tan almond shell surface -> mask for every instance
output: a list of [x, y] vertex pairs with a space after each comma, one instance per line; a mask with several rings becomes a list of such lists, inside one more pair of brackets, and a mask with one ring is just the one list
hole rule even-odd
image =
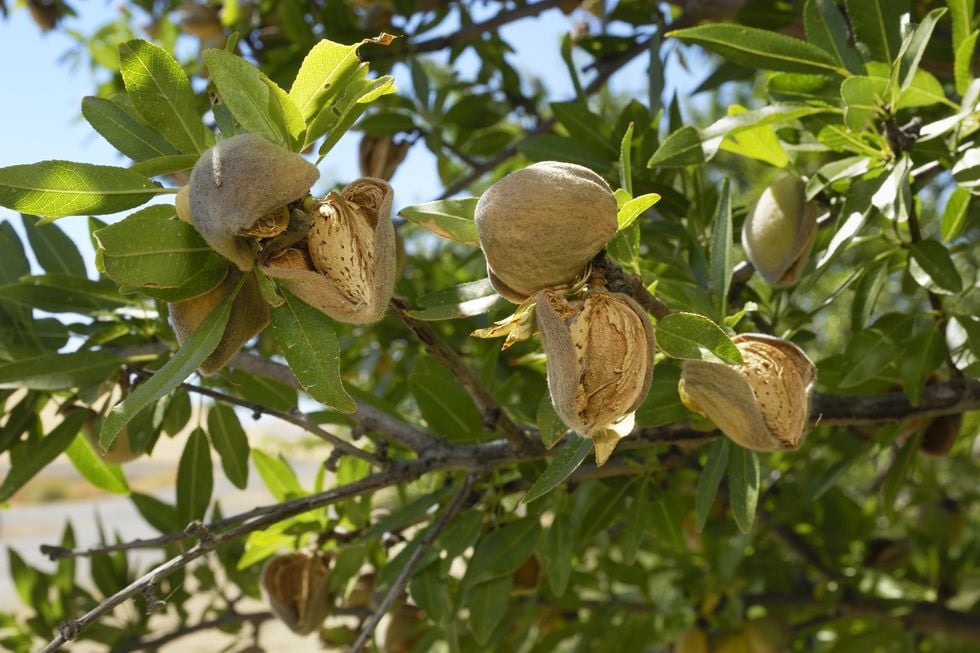
[[603, 178], [584, 166], [561, 162], [541, 162], [510, 174], [494, 184], [480, 198], [475, 211], [475, 222], [488, 266], [491, 282], [501, 295], [513, 302], [520, 303], [540, 290], [570, 283], [577, 279], [587, 264], [612, 238], [617, 230], [617, 204], [611, 189]]
[[771, 287], [781, 287], [793, 285], [797, 282], [807, 261], [815, 239], [817, 226], [817, 204], [805, 201], [805, 184], [801, 179], [788, 175], [780, 178], [765, 190], [744, 223], [742, 233], [742, 243], [748, 257], [757, 271]]
[[355, 324], [375, 322], [383, 316], [394, 290], [396, 266], [396, 240], [390, 214], [393, 195], [390, 185], [382, 179], [362, 178], [348, 185], [341, 194], [331, 193], [313, 208], [313, 223], [307, 238], [310, 267], [300, 268], [302, 251], [284, 253], [282, 261], [275, 257], [262, 267], [263, 272], [281, 281], [286, 288], [302, 300], [333, 318], [343, 322]]
[[[217, 347], [200, 366], [201, 373], [205, 375], [216, 373], [234, 356], [247, 341], [262, 331], [270, 320], [270, 309], [262, 296], [255, 275], [250, 274], [233, 302], [228, 324]], [[230, 266], [228, 275], [215, 289], [192, 299], [169, 304], [171, 322], [179, 344], [183, 344], [200, 325], [234, 289], [242, 273]]]
[[266, 563], [262, 572], [261, 583], [266, 593], [272, 612], [293, 632], [304, 635], [317, 631], [332, 609], [329, 592], [329, 558], [318, 553], [296, 552], [275, 556]]
[[731, 366], [720, 363], [690, 360], [684, 362], [680, 388], [696, 405], [698, 411], [710, 418], [729, 438], [743, 447], [762, 452], [799, 448], [806, 432], [809, 409], [809, 393], [815, 377], [815, 367], [803, 351], [788, 341], [761, 334], [740, 334], [732, 339], [742, 354], [744, 364]]
[[537, 294], [536, 315], [547, 359], [549, 389], [556, 411], [566, 425], [582, 435], [591, 436], [635, 411], [647, 396], [652, 380], [655, 343], [650, 322], [642, 308], [626, 295], [591, 289], [582, 301], [570, 303], [558, 292], [542, 291]]
[[299, 155], [272, 143], [257, 134], [242, 134], [219, 142], [203, 153], [191, 173], [189, 184], [189, 207], [193, 224], [212, 248], [244, 271], [253, 268], [253, 253], [251, 239], [240, 235], [275, 210], [305, 196], [319, 176], [317, 168]]

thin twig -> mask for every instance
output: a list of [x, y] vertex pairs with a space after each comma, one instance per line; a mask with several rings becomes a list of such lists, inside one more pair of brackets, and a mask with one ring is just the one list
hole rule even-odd
[[386, 614], [396, 599], [401, 596], [417, 565], [470, 495], [476, 478], [472, 473], [465, 479], [458, 493], [432, 526], [425, 532], [412, 554], [376, 610], [364, 625], [357, 639], [351, 648], [349, 653], [360, 653], [373, 634], [382, 617]]
[[[226, 403], [249, 409], [255, 416], [266, 415], [271, 416], [292, 424], [330, 443], [338, 450], [348, 455], [358, 458], [382, 469], [388, 465], [389, 461], [368, 452], [364, 451], [322, 428], [303, 413], [282, 411], [243, 399], [209, 388], [185, 382], [180, 384], [179, 388]], [[152, 377], [153, 373], [144, 369], [133, 369], [134, 373], [144, 379]]]
[[514, 422], [510, 418], [485, 386], [477, 374], [470, 368], [456, 351], [426, 322], [413, 318], [408, 312], [408, 307], [403, 299], [393, 298], [390, 304], [391, 309], [416, 336], [429, 354], [449, 370], [471, 398], [483, 417], [486, 430], [500, 430], [517, 451], [531, 447], [531, 442], [524, 430]]
[[507, 24], [525, 18], [537, 16], [542, 13], [559, 5], [562, 0], [542, 0], [538, 2], [520, 5], [513, 9], [499, 12], [491, 18], [485, 21], [464, 26], [445, 36], [436, 37], [416, 43], [407, 42], [405, 49], [412, 54], [432, 52], [459, 45], [465, 45], [484, 33], [495, 31]]

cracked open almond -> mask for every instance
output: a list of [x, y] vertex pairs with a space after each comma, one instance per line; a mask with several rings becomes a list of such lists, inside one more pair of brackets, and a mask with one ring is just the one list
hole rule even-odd
[[655, 342], [650, 322], [642, 308], [626, 295], [608, 292], [602, 289], [590, 289], [581, 300], [568, 301], [560, 291], [544, 290], [537, 294], [536, 315], [547, 358], [548, 385], [554, 408], [565, 424], [576, 432], [593, 439], [598, 464], [602, 464], [612, 452], [618, 439], [632, 429], [633, 415], [648, 393], [652, 379]]
[[261, 583], [268, 599], [271, 610], [289, 629], [298, 634], [304, 635], [317, 631], [333, 608], [329, 590], [329, 556], [320, 552], [295, 552], [272, 557], [265, 565], [262, 572]]
[[815, 378], [815, 366], [801, 349], [786, 340], [761, 334], [740, 334], [731, 340], [741, 352], [744, 363], [736, 365], [694, 360], [685, 361], [679, 387], [681, 399], [690, 409], [711, 419], [723, 433], [740, 446], [757, 451], [768, 452], [798, 448], [806, 432], [809, 409], [809, 393]]
[[256, 250], [255, 239], [273, 237], [286, 229], [290, 214], [286, 206], [306, 196], [319, 175], [317, 168], [300, 156], [268, 141], [258, 134], [242, 134], [219, 142], [203, 153], [193, 169], [188, 186], [188, 199], [182, 210], [189, 210], [191, 222], [212, 248], [244, 271], [253, 269]]
[[337, 320], [349, 323], [371, 323], [381, 318], [393, 293], [396, 267], [396, 247], [394, 230], [390, 215], [393, 191], [386, 181], [373, 178], [362, 178], [351, 183], [340, 193], [331, 192], [311, 208], [311, 223], [306, 238], [296, 246], [273, 254], [261, 268], [265, 273], [279, 280], [289, 290], [302, 300]]
[[541, 162], [510, 174], [494, 184], [480, 198], [475, 211], [475, 222], [486, 259], [491, 285], [506, 299], [519, 304], [542, 289], [570, 284], [580, 277], [588, 264], [617, 232], [617, 203], [608, 183], [590, 169], [574, 164], [559, 162]]

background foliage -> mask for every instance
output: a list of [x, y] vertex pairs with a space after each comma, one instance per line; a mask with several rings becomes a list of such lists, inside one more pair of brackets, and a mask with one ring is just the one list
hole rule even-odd
[[[279, 550], [319, 548], [332, 554], [331, 600], [344, 620], [327, 621], [320, 638], [333, 647], [348, 645], [396, 600], [385, 650], [665, 650], [693, 625], [711, 634], [715, 649], [752, 644], [754, 651], [971, 651], [980, 641], [980, 549], [976, 437], [980, 427], [980, 324], [977, 292], [980, 83], [973, 76], [978, 25], [973, 2], [854, 0], [576, 3], [552, 1], [492, 3], [383, 2], [228, 2], [223, 7], [134, 0], [118, 21], [79, 39], [80, 52], [106, 79], [80, 106], [86, 121], [133, 162], [123, 168], [57, 161], [0, 169], [0, 203], [23, 213], [24, 243], [9, 223], [0, 224], [0, 395], [4, 403], [0, 448], [11, 463], [0, 489], [3, 502], [62, 452], [98, 488], [128, 496], [160, 538], [127, 545], [123, 525], [106, 524], [105, 543], [75, 542], [71, 529], [46, 552], [58, 565], [34, 569], [10, 549], [10, 570], [26, 610], [0, 616], [0, 644], [18, 652], [77, 636], [129, 651], [211, 626], [239, 633], [244, 644], [271, 614], [240, 609], [242, 597], [258, 598], [261, 563]], [[661, 348], [650, 394], [638, 413], [637, 429], [601, 469], [585, 461], [590, 445], [565, 432], [550, 403], [537, 339], [500, 351], [500, 342], [469, 337], [512, 311], [488, 286], [472, 222], [473, 197], [502, 175], [543, 159], [588, 165], [620, 189], [620, 229], [609, 256], [671, 310], [707, 317], [733, 332], [760, 331], [793, 340], [819, 365], [812, 431], [800, 451], [760, 456], [731, 444], [679, 402], [680, 358], [702, 356], [713, 335], [678, 344], [693, 326], [657, 323]], [[323, 364], [303, 373], [281, 347], [297, 343], [278, 319], [218, 376], [186, 378], [208, 352], [206, 332], [178, 350], [164, 304], [214, 286], [227, 266], [163, 200], [107, 227], [98, 217], [173, 194], [215, 132], [251, 131], [322, 159], [350, 127], [360, 133], [363, 174], [391, 174], [406, 148], [426, 148], [436, 158], [443, 196], [401, 212], [404, 266], [386, 319], [356, 328], [298, 311], [292, 318], [323, 335], [304, 356]], [[746, 263], [737, 237], [749, 206], [782, 170], [801, 175], [822, 212], [816, 246], [799, 285], [774, 291]], [[582, 22], [560, 44], [576, 94], [550, 98], [511, 55], [499, 27], [561, 9]], [[121, 467], [101, 461], [84, 440], [102, 421], [104, 443], [124, 427], [133, 449], [150, 454], [160, 438], [184, 438], [174, 504], [131, 491]], [[328, 441], [308, 450], [324, 465], [315, 477], [298, 477], [287, 460], [250, 447], [241, 423], [250, 412], [283, 418]], [[303, 97], [294, 80], [310, 50], [328, 58], [335, 90], [295, 113], [274, 88]], [[239, 488], [258, 473], [278, 504], [226, 516], [211, 491], [219, 473]], [[86, 215], [98, 248], [99, 279], [90, 279], [76, 246], [50, 218]], [[664, 60], [712, 62], [691, 98], [664, 95]], [[609, 93], [607, 80], [636, 58], [650, 60], [645, 98]], [[307, 397], [295, 375], [340, 375], [347, 391]], [[52, 29], [70, 7], [61, 2], [27, 2], [40, 26]], [[156, 546], [162, 568], [135, 564], [126, 551]], [[387, 73], [408, 66], [412, 84], [395, 89]], [[454, 65], [465, 51], [480, 60], [473, 76]], [[757, 648], [761, 626], [778, 632], [772, 649]], [[141, 608], [110, 615], [113, 595]], [[192, 419], [192, 394], [215, 400]], [[219, 334], [228, 311], [217, 310], [207, 325]], [[370, 574], [375, 598], [356, 594]], [[91, 558], [83, 580], [76, 557]], [[275, 100], [256, 109], [251, 96]], [[30, 269], [27, 247], [43, 269]]]

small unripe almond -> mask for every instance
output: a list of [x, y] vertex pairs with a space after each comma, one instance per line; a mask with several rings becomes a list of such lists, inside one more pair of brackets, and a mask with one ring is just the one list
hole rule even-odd
[[[270, 314], [268, 305], [263, 298], [256, 277], [251, 272], [233, 302], [230, 316], [221, 339], [215, 350], [204, 361], [199, 368], [202, 374], [209, 375], [217, 372], [232, 358], [247, 341], [262, 331], [269, 322]], [[228, 275], [216, 288], [202, 295], [183, 301], [169, 304], [172, 325], [179, 343], [183, 344], [201, 324], [233, 291], [243, 273], [231, 267]]]
[[190, 214], [193, 224], [212, 248], [245, 271], [253, 268], [255, 255], [254, 236], [249, 232], [259, 223], [274, 222], [287, 205], [306, 196], [319, 175], [318, 169], [300, 156], [272, 143], [257, 134], [246, 133], [221, 141], [203, 153], [191, 173], [189, 185]]
[[617, 232], [617, 203], [610, 187], [600, 176], [584, 166], [560, 162], [541, 162], [510, 174], [494, 184], [480, 198], [475, 211], [475, 221], [483, 251], [486, 256], [490, 281], [499, 294], [512, 302], [521, 303], [540, 290], [572, 283], [580, 277], [588, 264]]
[[761, 334], [740, 334], [731, 339], [742, 354], [743, 364], [735, 365], [696, 360], [685, 360], [679, 387], [680, 398], [691, 410], [703, 414], [714, 422], [722, 432], [740, 446], [757, 451], [768, 452], [798, 448], [806, 432], [809, 407], [808, 395], [815, 378], [815, 367], [803, 351], [788, 341]]
[[817, 204], [806, 201], [804, 181], [792, 176], [783, 176], [765, 190], [743, 225], [742, 242], [748, 257], [757, 271], [771, 287], [791, 286], [797, 282], [806, 264], [815, 239], [817, 226]]
[[329, 591], [329, 556], [320, 552], [294, 552], [273, 557], [265, 565], [262, 572], [261, 583], [268, 599], [271, 610], [289, 629], [298, 634], [305, 635], [316, 631], [330, 613], [333, 606]]
[[123, 464], [138, 458], [143, 452], [136, 452], [132, 450], [128, 428], [125, 427], [118, 433], [107, 451], [103, 452], [99, 439], [99, 432], [96, 428], [96, 421], [93, 417], [84, 423], [83, 431], [93, 450], [104, 462], [112, 464]]
[[604, 463], [622, 432], [616, 427], [629, 421], [629, 432], [633, 413], [647, 396], [652, 379], [655, 342], [650, 322], [642, 308], [626, 295], [608, 292], [602, 289], [590, 289], [582, 300], [568, 301], [560, 291], [545, 290], [537, 293], [535, 310], [547, 360], [548, 386], [555, 410], [567, 426], [580, 434], [593, 439], [599, 464]]
[[375, 322], [382, 317], [394, 290], [396, 267], [396, 246], [394, 230], [390, 215], [393, 191], [384, 179], [362, 178], [351, 183], [340, 193], [331, 192], [311, 208], [311, 224], [305, 240], [298, 247], [271, 256], [261, 269], [268, 275], [280, 280], [284, 286], [302, 300], [337, 320], [354, 324]]

